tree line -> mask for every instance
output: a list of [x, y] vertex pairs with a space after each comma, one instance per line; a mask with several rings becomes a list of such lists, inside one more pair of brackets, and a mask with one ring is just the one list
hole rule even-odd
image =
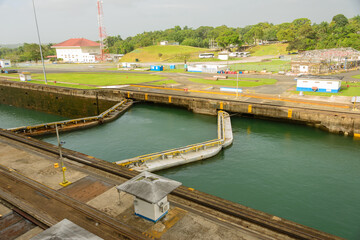
[[[30, 43], [25, 43], [21, 46], [17, 48], [0, 48], [0, 58], [3, 59], [9, 59], [13, 62], [37, 61], [41, 60], [41, 57], [39, 45], [34, 43], [28, 44]], [[43, 56], [46, 57], [46, 56], [55, 55], [56, 53], [55, 49], [50, 48], [54, 44], [48, 44], [46, 45], [42, 45]]]
[[186, 26], [182, 28], [179, 26], [162, 31], [145, 32], [141, 34], [123, 39], [119, 36], [109, 36], [106, 40], [106, 44], [110, 53], [117, 53], [125, 54], [137, 48], [149, 46], [158, 44], [162, 40], [177, 42], [182, 45], [205, 48], [210, 48], [211, 41], [215, 41], [220, 48], [225, 48], [231, 45], [254, 45], [260, 42], [267, 41], [283, 41], [289, 43], [287, 51], [298, 50], [306, 50], [321, 49], [343, 47], [351, 47], [360, 50], [360, 15], [354, 17], [350, 19], [346, 18], [343, 14], [338, 14], [332, 18], [330, 23], [324, 21], [319, 24], [313, 23], [309, 19], [305, 18], [297, 19], [290, 23], [284, 23], [275, 25], [267, 22], [262, 22], [255, 25], [250, 25], [243, 28], [233, 28], [225, 26], [214, 27], [202, 26], [196, 29], [193, 29]]
[[[332, 18], [330, 23], [324, 21], [319, 24], [313, 23], [308, 18], [300, 18], [295, 20], [290, 23], [284, 23], [275, 25], [271, 23], [263, 22], [254, 25], [250, 25], [243, 28], [233, 28], [225, 26], [214, 27], [204, 26], [194, 29], [186, 26], [182, 28], [179, 26], [161, 31], [145, 32], [122, 40], [121, 36], [108, 36], [105, 41], [108, 53], [125, 54], [130, 52], [137, 48], [160, 44], [160, 41], [166, 40], [172, 42], [177, 42], [182, 45], [205, 48], [209, 48], [212, 42], [216, 42], [219, 47], [224, 48], [231, 46], [255, 45], [264, 41], [282, 41], [290, 43], [287, 48], [288, 51], [299, 50], [307, 50], [346, 47], [351, 47], [360, 51], [360, 15], [354, 17], [349, 19], [342, 14], [338, 14]], [[40, 60], [40, 52], [37, 44], [33, 44], [25, 43], [24, 45], [14, 49], [6, 48], [0, 48], [0, 58], [9, 59], [15, 62], [32, 61], [36, 61]], [[51, 48], [52, 44], [42, 46], [44, 56], [55, 55], [55, 49]]]

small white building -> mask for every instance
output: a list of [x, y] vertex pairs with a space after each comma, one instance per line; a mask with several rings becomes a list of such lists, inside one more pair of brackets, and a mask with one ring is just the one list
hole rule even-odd
[[29, 72], [23, 72], [19, 74], [20, 80], [21, 81], [31, 81], [31, 73]]
[[11, 62], [12, 61], [8, 60], [1, 59], [0, 62], [0, 68], [6, 68], [11, 67]]
[[96, 42], [83, 38], [73, 38], [58, 44], [51, 46], [56, 49], [56, 54], [58, 59], [61, 58], [64, 62], [85, 63], [93, 63], [97, 61], [97, 57], [101, 55], [100, 44]]
[[160, 45], [164, 46], [169, 44], [169, 42], [167, 41], [162, 41], [161, 40]]
[[122, 64], [121, 62], [122, 68], [137, 68], [137, 64], [135, 63], [122, 62]]
[[342, 80], [340, 78], [336, 78], [319, 76], [315, 76], [309, 75], [311, 76], [301, 76], [295, 79], [296, 81], [297, 79], [297, 86], [296, 90], [299, 91], [308, 91], [319, 92], [336, 93], [340, 91], [341, 85]]
[[157, 222], [169, 212], [170, 206], [166, 196], [182, 184], [176, 181], [165, 178], [145, 171], [135, 177], [124, 183], [116, 187], [120, 194], [121, 190], [122, 191], [132, 195], [135, 197], [134, 202], [134, 210], [136, 215], [145, 219], [153, 222]]
[[228, 60], [229, 58], [229, 54], [225, 53], [227, 54], [219, 53], [218, 55], [218, 59], [223, 60]]

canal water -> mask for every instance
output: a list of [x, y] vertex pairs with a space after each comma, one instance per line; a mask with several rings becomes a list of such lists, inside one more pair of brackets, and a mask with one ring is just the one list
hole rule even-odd
[[[349, 239], [360, 239], [360, 141], [356, 141], [351, 138], [331, 134], [309, 127], [285, 123], [243, 118], [232, 116], [232, 123], [235, 143], [217, 156], [210, 159], [158, 172], [158, 174], [180, 181], [187, 186], [284, 218]], [[66, 142], [65, 147], [91, 155], [112, 162], [148, 153], [169, 149], [216, 138], [217, 118], [192, 113], [182, 109], [153, 105], [139, 105], [133, 107], [116, 121], [91, 129], [62, 134], [60, 138]], [[64, 118], [38, 112], [0, 105], [0, 128], [6, 128], [58, 120]], [[55, 135], [40, 138], [55, 145], [56, 141]]]

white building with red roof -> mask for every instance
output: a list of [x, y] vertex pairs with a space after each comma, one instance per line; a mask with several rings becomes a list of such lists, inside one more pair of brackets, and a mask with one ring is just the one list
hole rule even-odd
[[73, 38], [58, 44], [51, 46], [56, 49], [56, 54], [58, 59], [61, 58], [64, 62], [85, 63], [93, 63], [97, 61], [97, 57], [101, 55], [100, 44], [96, 42], [83, 38]]

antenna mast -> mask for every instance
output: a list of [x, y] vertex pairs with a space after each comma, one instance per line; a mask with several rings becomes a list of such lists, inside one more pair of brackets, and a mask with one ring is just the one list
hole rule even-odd
[[103, 10], [102, 1], [98, 0], [97, 2], [98, 14], [98, 21], [99, 31], [100, 43], [101, 57], [101, 61], [105, 61], [106, 59], [105, 51], [105, 47], [104, 40], [105, 40], [107, 36], [103, 21]]

